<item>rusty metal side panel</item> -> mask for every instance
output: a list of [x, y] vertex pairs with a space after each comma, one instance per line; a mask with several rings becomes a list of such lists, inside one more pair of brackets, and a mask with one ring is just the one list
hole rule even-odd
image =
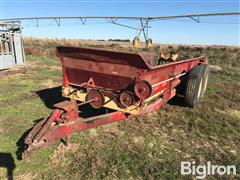
[[[171, 63], [161, 66], [158, 67], [158, 68], [150, 70], [146, 72], [144, 72], [138, 77], [139, 79], [137, 80], [145, 80], [149, 82], [152, 86], [153, 87], [153, 91], [152, 95], [157, 94], [158, 92], [169, 88], [169, 82], [159, 84], [159, 82], [163, 82], [169, 79], [177, 76], [183, 74], [181, 73], [186, 73], [188, 72], [195, 66], [203, 62], [201, 62], [202, 58], [194, 58], [196, 59], [192, 59], [184, 61], [180, 61], [176, 63]], [[179, 77], [175, 79], [179, 79], [181, 77]]]
[[[121, 90], [126, 88], [129, 84], [134, 82], [138, 80], [146, 80], [152, 85], [178, 75], [184, 72], [188, 72], [192, 68], [198, 64], [203, 63], [207, 63], [207, 59], [205, 57], [201, 57], [174, 62], [162, 65], [150, 66], [146, 61], [151, 61], [149, 60], [155, 56], [147, 56], [142, 53], [122, 52], [91, 48], [67, 47], [57, 47], [58, 55], [62, 61], [63, 75], [63, 86], [67, 86], [69, 83], [79, 85], [88, 82], [89, 79], [92, 78], [96, 86], [106, 88], [110, 88], [116, 90]], [[154, 90], [156, 93], [164, 88], [165, 84], [161, 84], [162, 88], [158, 86], [155, 87], [156, 90]]]
[[104, 62], [108, 64], [112, 64], [116, 65], [117, 64], [129, 66], [138, 68], [139, 69], [148, 69], [148, 65], [145, 60], [142, 56], [136, 53], [119, 51], [107, 50], [106, 49], [94, 48], [73, 47], [67, 46], [58, 46], [57, 49], [57, 55], [60, 57], [67, 57], [77, 59], [85, 60], [95, 62], [95, 63]]
[[191, 70], [192, 68], [200, 63], [199, 59], [195, 59], [188, 61], [189, 60], [183, 61], [182, 61], [179, 63], [170, 63], [163, 66], [159, 66], [158, 68], [150, 70], [146, 72], [144, 72], [139, 76], [139, 80], [144, 80], [148, 81], [152, 85], [161, 81], [163, 81], [174, 76], [176, 76], [182, 73], [183, 72], [187, 72]]
[[87, 82], [91, 77], [94, 82], [95, 86], [103, 88], [110, 88], [116, 90], [121, 90], [127, 87], [129, 83], [130, 83], [134, 80], [131, 78], [116, 76], [110, 76], [106, 74], [94, 72], [84, 71], [70, 68], [66, 68], [66, 75], [68, 80], [68, 84], [76, 85], [80, 85], [86, 82]]
[[134, 80], [137, 76], [138, 72], [141, 71], [133, 67], [128, 66], [124, 65], [115, 64], [115, 65], [102, 62], [97, 62], [99, 63], [83, 60], [66, 57], [61, 57], [62, 64], [63, 82], [63, 86], [65, 86], [66, 87], [69, 83], [79, 85], [86, 82], [91, 78], [92, 78], [96, 86], [102, 87], [105, 88], [111, 88], [116, 90], [120, 90], [126, 88], [130, 82], [134, 81]]

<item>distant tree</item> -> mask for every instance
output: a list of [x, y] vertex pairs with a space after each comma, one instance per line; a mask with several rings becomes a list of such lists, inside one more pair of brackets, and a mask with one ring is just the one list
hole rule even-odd
[[130, 42], [130, 40], [128, 39], [108, 39], [108, 41], [119, 42]]

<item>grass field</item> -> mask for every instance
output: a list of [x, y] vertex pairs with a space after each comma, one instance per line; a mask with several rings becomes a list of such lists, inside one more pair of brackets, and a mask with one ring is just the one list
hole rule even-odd
[[[58, 42], [45, 43], [39, 40], [37, 47], [32, 40], [25, 41], [26, 50], [27, 74], [11, 75], [0, 79], [0, 100], [1, 104], [0, 119], [0, 179], [7, 178], [7, 169], [13, 170], [14, 179], [117, 179], [194, 179], [194, 176], [180, 176], [180, 162], [195, 160], [197, 164], [205, 164], [210, 160], [212, 164], [229, 165], [236, 165], [240, 174], [240, 63], [240, 55], [239, 48], [227, 47], [165, 46], [165, 48], [172, 48], [180, 53], [180, 57], [190, 57], [204, 54], [208, 56], [210, 63], [223, 67], [223, 72], [212, 72], [205, 97], [199, 105], [194, 109], [186, 107], [175, 98], [153, 113], [85, 131], [71, 136], [71, 145], [66, 149], [60, 142], [46, 149], [35, 152], [28, 160], [19, 160], [18, 156], [22, 149], [23, 142], [21, 138], [26, 131], [33, 126], [37, 119], [48, 116], [51, 111], [53, 104], [62, 100], [61, 93], [61, 69], [60, 64], [52, 51]], [[240, 175], [226, 177], [212, 176], [207, 179], [240, 178]], [[120, 45], [113, 45], [111, 43], [106, 46], [122, 49]], [[165, 49], [157, 46], [151, 50], [158, 51]]]

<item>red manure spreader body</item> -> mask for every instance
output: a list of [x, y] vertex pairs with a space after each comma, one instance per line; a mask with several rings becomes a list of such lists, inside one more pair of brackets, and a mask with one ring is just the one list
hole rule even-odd
[[68, 142], [68, 137], [70, 134], [101, 125], [125, 119], [129, 117], [151, 112], [158, 109], [162, 105], [177, 94], [183, 96], [187, 106], [194, 107], [204, 95], [207, 85], [209, 70], [207, 57], [200, 57], [177, 61], [166, 61], [162, 59], [154, 52], [142, 52], [138, 53], [130, 52], [123, 52], [103, 49], [76, 47], [61, 46], [57, 48], [57, 54], [62, 64], [62, 95], [70, 100], [55, 104], [56, 109], [54, 109], [50, 117], [39, 122], [35, 125], [25, 139], [26, 148], [23, 155], [27, 156], [33, 151], [47, 146], [57, 141], [66, 137], [66, 142]]

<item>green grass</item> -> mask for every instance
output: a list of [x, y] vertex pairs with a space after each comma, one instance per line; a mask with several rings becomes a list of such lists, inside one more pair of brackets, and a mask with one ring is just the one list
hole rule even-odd
[[[211, 74], [206, 96], [199, 105], [198, 107], [194, 109], [177, 105], [166, 104], [156, 112], [143, 116], [125, 120], [116, 124], [99, 127], [95, 128], [96, 132], [95, 136], [90, 130], [75, 134], [71, 136], [71, 143], [79, 146], [75, 149], [61, 150], [58, 143], [48, 148], [36, 152], [27, 160], [18, 160], [16, 154], [18, 148], [16, 144], [26, 130], [34, 125], [34, 120], [48, 116], [51, 111], [41, 99], [36, 92], [40, 90], [61, 85], [61, 75], [60, 64], [56, 58], [37, 56], [27, 56], [28, 69], [28, 73], [24, 75], [14, 75], [0, 79], [0, 99], [1, 103], [0, 126], [0, 153], [10, 153], [12, 156], [16, 165], [14, 172], [14, 177], [21, 179], [28, 176], [37, 179], [158, 179], [191, 179], [194, 177], [188, 176], [180, 176], [180, 162], [195, 160], [199, 163], [205, 163], [210, 160], [214, 164], [232, 164], [240, 166], [240, 118], [239, 116], [240, 108], [239, 104], [240, 98], [239, 66], [230, 67], [228, 63], [221, 63], [224, 71]], [[0, 179], [6, 178], [6, 169], [0, 167]], [[212, 62], [220, 62], [215, 57]]]

